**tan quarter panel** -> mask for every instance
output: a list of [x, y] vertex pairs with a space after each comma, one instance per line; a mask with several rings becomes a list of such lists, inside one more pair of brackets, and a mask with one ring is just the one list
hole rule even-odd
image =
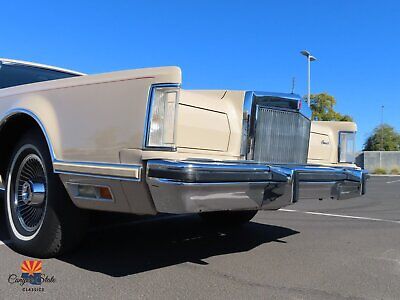
[[[339, 133], [339, 132], [344, 131], [357, 132], [357, 127], [356, 123], [352, 122], [332, 121], [312, 121], [311, 126], [310, 145], [309, 143], [308, 163], [327, 164], [338, 164]], [[329, 144], [325, 143], [329, 140]]]
[[331, 142], [329, 135], [327, 134], [315, 132], [311, 132], [310, 134], [309, 151], [309, 159], [317, 161], [329, 161], [331, 156], [332, 149]]

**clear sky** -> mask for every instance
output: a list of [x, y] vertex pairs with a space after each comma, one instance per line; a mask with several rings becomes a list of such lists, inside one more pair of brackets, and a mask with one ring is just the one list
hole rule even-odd
[[319, 59], [312, 64], [312, 93], [328, 92], [337, 98], [337, 111], [352, 115], [359, 126], [357, 145], [359, 150], [370, 132], [381, 122], [381, 105], [384, 105], [384, 121], [400, 131], [400, 97], [397, 89], [400, 85], [400, 1], [250, 1], [210, 1], [206, 0], [196, 1], [125, 1], [119, 0], [75, 1], [34, 1], [2, 0], [0, 56], [44, 63], [91, 73], [152, 66], [177, 65], [183, 69], [183, 87], [203, 89], [236, 89], [290, 92], [293, 77], [297, 78], [295, 92], [304, 95], [306, 91], [306, 59], [298, 53], [303, 49], [308, 49]]

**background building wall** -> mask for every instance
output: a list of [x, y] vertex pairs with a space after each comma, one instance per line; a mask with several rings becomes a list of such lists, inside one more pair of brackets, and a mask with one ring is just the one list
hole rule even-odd
[[378, 168], [384, 169], [389, 172], [393, 169], [396, 168], [400, 170], [400, 151], [364, 151], [357, 156], [356, 160], [356, 164], [372, 173], [372, 172]]

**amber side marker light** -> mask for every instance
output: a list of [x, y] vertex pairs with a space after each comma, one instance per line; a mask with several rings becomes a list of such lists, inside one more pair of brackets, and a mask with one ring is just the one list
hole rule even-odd
[[100, 197], [103, 199], [107, 199], [112, 200], [112, 195], [110, 189], [107, 187], [99, 187]]

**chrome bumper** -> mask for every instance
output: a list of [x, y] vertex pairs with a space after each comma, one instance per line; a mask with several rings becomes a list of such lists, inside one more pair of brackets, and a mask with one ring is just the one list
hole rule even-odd
[[185, 161], [151, 160], [147, 162], [147, 174], [146, 179], [157, 211], [171, 213], [187, 213], [226, 210], [244, 210], [257, 209], [274, 210], [292, 204], [303, 198], [328, 199], [346, 199], [360, 196], [365, 193], [365, 185], [368, 174], [362, 170], [351, 168], [328, 167], [311, 165], [269, 165], [245, 161], [240, 162]]

